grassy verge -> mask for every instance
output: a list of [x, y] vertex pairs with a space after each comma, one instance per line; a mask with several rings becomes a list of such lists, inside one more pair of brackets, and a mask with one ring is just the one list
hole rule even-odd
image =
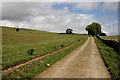
[[[4, 78], [2, 79], [12, 78], [16, 79], [20, 78], [25, 79], [25, 78], [30, 79], [34, 78], [34, 77], [42, 72], [55, 63], [65, 56], [71, 52], [75, 49], [77, 48], [84, 43], [87, 39], [87, 37], [83, 39], [82, 42], [79, 43], [72, 46], [71, 47], [58, 52], [59, 53], [51, 54], [43, 58], [28, 64], [24, 66], [20, 67], [12, 72], [8, 74], [1, 76]], [[50, 66], [46, 65], [49, 64], [50, 64]]]
[[120, 78], [120, 55], [118, 55], [118, 54], [113, 48], [109, 47], [106, 45], [100, 40], [95, 37], [93, 38], [95, 38], [95, 42], [96, 42], [101, 54], [106, 66], [107, 67], [109, 72], [110, 72], [111, 77], [114, 79], [118, 79], [119, 80]]

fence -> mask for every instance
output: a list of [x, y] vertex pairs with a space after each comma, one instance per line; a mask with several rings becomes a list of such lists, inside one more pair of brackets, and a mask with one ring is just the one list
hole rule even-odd
[[97, 35], [96, 36], [99, 40], [100, 38], [102, 42], [110, 47], [111, 47], [118, 52], [119, 52], [120, 55], [120, 41], [113, 40], [107, 39], [103, 39], [101, 36]]

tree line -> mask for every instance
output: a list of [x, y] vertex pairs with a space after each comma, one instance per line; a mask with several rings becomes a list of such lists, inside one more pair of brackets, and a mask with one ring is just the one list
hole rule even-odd
[[[101, 25], [98, 23], [94, 22], [91, 24], [87, 25], [85, 29], [86, 29], [87, 32], [88, 30], [88, 35], [92, 35], [93, 36], [98, 34], [102, 36], [106, 36], [106, 33], [103, 33], [101, 30]], [[69, 28], [66, 30], [66, 34], [72, 34], [72, 32], [73, 30]]]

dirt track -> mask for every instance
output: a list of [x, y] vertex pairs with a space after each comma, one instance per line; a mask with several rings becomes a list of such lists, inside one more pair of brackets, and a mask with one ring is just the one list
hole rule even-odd
[[36, 78], [110, 78], [110, 76], [107, 70], [107, 69], [104, 64], [96, 45], [94, 41], [93, 37], [89, 37], [87, 41], [82, 46], [78, 48], [68, 55], [66, 56], [62, 59], [49, 68], [45, 71], [35, 77]]

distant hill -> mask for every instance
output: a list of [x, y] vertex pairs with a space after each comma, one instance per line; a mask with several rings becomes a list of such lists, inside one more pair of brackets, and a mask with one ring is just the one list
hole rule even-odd
[[[49, 33], [53, 33], [55, 32], [50, 32], [39, 30], [31, 29], [23, 28], [19, 28], [21, 32], [32, 31], [45, 32]], [[1, 27], [3, 28], [1, 29], [6, 29], [4, 28], [16, 30], [17, 27], [12, 27], [4, 26], [0, 26]]]

